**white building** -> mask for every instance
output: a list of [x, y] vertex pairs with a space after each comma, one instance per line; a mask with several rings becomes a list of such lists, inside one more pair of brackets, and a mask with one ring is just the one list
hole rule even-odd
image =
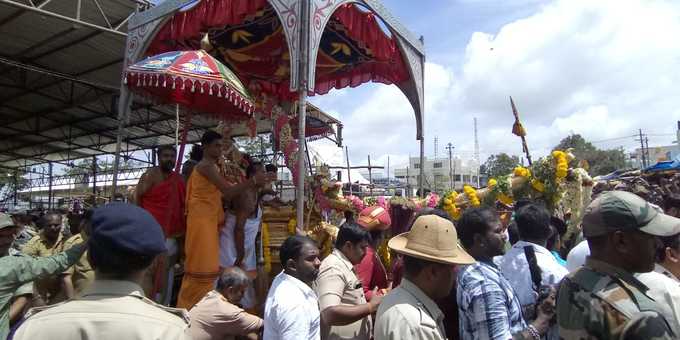
[[[480, 185], [485, 185], [486, 181], [485, 176], [480, 174], [479, 183], [478, 178], [479, 163], [471, 159], [463, 159], [454, 157], [450, 162], [448, 158], [442, 158], [437, 160], [426, 158], [424, 166], [424, 187], [433, 191], [442, 192], [449, 190], [453, 187], [457, 190], [462, 189], [463, 185], [468, 184], [475, 186]], [[417, 188], [419, 184], [420, 170], [420, 157], [411, 157], [407, 167], [395, 169], [395, 178], [405, 183], [412, 188]]]

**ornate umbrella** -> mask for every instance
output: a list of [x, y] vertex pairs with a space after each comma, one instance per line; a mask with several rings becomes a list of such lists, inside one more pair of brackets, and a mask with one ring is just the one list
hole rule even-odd
[[233, 72], [206, 52], [199, 50], [190, 51], [174, 51], [152, 56], [128, 67], [125, 74], [125, 82], [131, 90], [163, 103], [171, 103], [178, 104], [194, 112], [212, 114], [223, 120], [240, 120], [250, 117], [254, 109], [250, 96], [243, 85]]

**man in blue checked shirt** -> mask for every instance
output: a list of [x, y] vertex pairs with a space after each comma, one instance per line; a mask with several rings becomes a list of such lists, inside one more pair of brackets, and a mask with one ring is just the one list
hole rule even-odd
[[504, 340], [513, 339], [539, 339], [547, 333], [550, 321], [554, 314], [554, 292], [538, 306], [536, 319], [529, 325], [523, 318], [521, 305], [511, 285], [492, 261], [493, 257], [504, 254], [505, 234], [496, 211], [486, 208], [467, 209], [456, 225], [460, 241], [469, 254], [474, 257], [477, 263], [466, 266], [459, 272], [457, 284], [457, 300], [459, 312], [459, 331], [461, 340], [484, 339]]

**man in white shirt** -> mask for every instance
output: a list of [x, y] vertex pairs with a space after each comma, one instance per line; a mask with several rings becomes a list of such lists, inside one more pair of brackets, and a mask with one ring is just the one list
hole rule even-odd
[[[546, 208], [533, 202], [524, 206], [517, 211], [515, 218], [521, 240], [514, 244], [508, 252], [498, 260], [500, 271], [513, 287], [528, 320], [532, 320], [535, 316], [534, 308], [538, 300], [538, 292], [542, 286], [556, 286], [568, 272], [566, 268], [559, 264], [549, 250], [545, 248], [548, 239], [552, 233], [550, 226], [550, 214]], [[559, 339], [556, 327], [552, 327], [548, 334], [547, 339]], [[536, 277], [532, 278], [532, 273], [530, 268], [529, 259], [537, 265]], [[540, 271], [540, 282], [538, 282], [539, 276]]]
[[587, 256], [591, 255], [590, 254], [590, 249], [587, 241], [583, 239], [580, 243], [570, 250], [567, 256], [567, 270], [570, 272], [574, 272], [585, 264]]
[[319, 250], [315, 242], [307, 236], [289, 236], [280, 247], [280, 260], [284, 269], [274, 280], [267, 296], [264, 317], [264, 340], [291, 340], [295, 339], [320, 340], [320, 315], [317, 296], [310, 286], [319, 274], [320, 261], [319, 256]]
[[654, 271], [659, 273], [673, 280], [680, 285], [680, 234], [667, 237], [663, 237], [659, 238], [661, 242], [661, 247], [657, 254], [657, 262]]

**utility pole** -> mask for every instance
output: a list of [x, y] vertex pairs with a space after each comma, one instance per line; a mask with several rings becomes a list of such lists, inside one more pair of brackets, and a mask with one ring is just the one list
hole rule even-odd
[[[435, 171], [435, 166], [438, 162], [438, 136], [435, 136], [434, 141], [434, 160], [432, 169], [433, 175], [433, 183], [434, 183], [433, 187], [433, 191], [437, 193], [437, 174]], [[420, 165], [423, 166], [425, 165]]]
[[353, 194], [352, 187], [351, 177], [350, 172], [351, 172], [350, 163], [348, 152], [348, 146], [345, 147], [346, 155], [346, 160], [348, 176], [349, 188], [349, 194], [351, 195]]
[[651, 166], [651, 158], [649, 152], [648, 139], [645, 135], [645, 143], [646, 157], [648, 165], [649, 166]]
[[479, 149], [478, 134], [477, 123], [477, 119], [475, 116], [473, 120], [474, 124], [474, 155], [476, 164], [476, 168], [477, 188], [481, 187], [480, 186], [480, 160]]
[[452, 158], [452, 152], [454, 148], [452, 145], [453, 144], [449, 142], [447, 146], [448, 153], [449, 159], [449, 166], [450, 188], [448, 189], [453, 190], [454, 188], [454, 179], [453, 175]]
[[647, 166], [647, 162], [645, 154], [645, 149], [644, 140], [643, 136], [642, 129], [639, 129], [639, 139], [641, 146], [642, 167], [642, 168], [646, 168]]
[[372, 171], [370, 153], [368, 156], [368, 163], [369, 181], [369, 188], [370, 196], [373, 197], [373, 190], [372, 175]]

